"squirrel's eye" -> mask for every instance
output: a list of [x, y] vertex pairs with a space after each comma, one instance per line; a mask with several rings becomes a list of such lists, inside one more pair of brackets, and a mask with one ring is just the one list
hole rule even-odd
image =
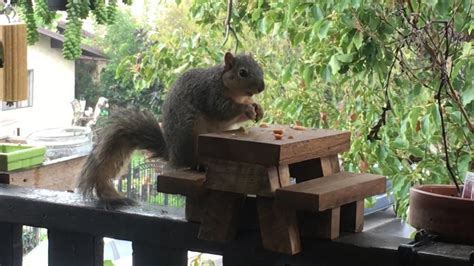
[[243, 69], [240, 69], [239, 72], [239, 76], [241, 77], [245, 77], [243, 78], [248, 77], [249, 74], [247, 70]]

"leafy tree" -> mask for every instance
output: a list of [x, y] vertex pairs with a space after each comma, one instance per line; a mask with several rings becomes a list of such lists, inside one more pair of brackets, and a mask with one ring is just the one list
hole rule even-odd
[[[408, 189], [415, 184], [459, 182], [465, 174], [474, 155], [472, 147], [473, 143], [474, 90], [472, 84], [473, 68], [472, 41], [472, 3], [467, 0], [396, 1], [392, 0], [377, 1], [349, 0], [338, 1], [260, 0], [236, 0], [228, 17], [226, 2], [219, 0], [195, 0], [181, 3], [175, 10], [182, 12], [190, 6], [189, 16], [161, 17], [148, 37], [147, 49], [138, 53], [139, 60], [131, 56], [122, 61], [117, 69], [117, 74], [123, 82], [132, 82], [135, 89], [141, 90], [159, 81], [167, 90], [179, 74], [192, 67], [219, 63], [226, 49], [234, 49], [236, 42], [240, 50], [252, 52], [265, 68], [267, 90], [259, 97], [266, 111], [267, 122], [288, 124], [298, 122], [305, 126], [348, 130], [352, 132], [352, 145], [350, 151], [342, 155], [345, 170], [357, 172], [372, 172], [388, 176], [393, 183], [397, 214], [405, 218], [408, 202]], [[223, 46], [225, 29], [223, 21], [230, 21], [231, 29], [227, 43]], [[181, 25], [179, 29], [164, 31], [159, 27], [166, 23]]]
[[[109, 99], [109, 103], [113, 106], [125, 106], [130, 105], [151, 110], [159, 114], [162, 101], [163, 86], [156, 80], [135, 90], [134, 84], [134, 80], [124, 78], [116, 70], [125, 58], [133, 57], [137, 61], [140, 52], [147, 49], [145, 38], [146, 38], [147, 31], [135, 21], [127, 11], [120, 11], [116, 17], [116, 22], [111, 25], [99, 27], [94, 39], [88, 41], [90, 44], [98, 46], [105, 52], [108, 57], [108, 63], [101, 73], [100, 78], [100, 82], [96, 84], [89, 82], [87, 77], [84, 75], [82, 83], [79, 84], [85, 86], [79, 89], [89, 103], [94, 103], [102, 96]], [[126, 72], [133, 73], [140, 70], [133, 67], [126, 70]], [[90, 70], [86, 67], [81, 68], [86, 72]]]

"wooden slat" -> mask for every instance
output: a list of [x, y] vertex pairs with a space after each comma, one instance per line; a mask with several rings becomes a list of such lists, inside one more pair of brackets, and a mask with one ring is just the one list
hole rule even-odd
[[196, 222], [201, 222], [205, 211], [205, 204], [207, 200], [207, 191], [203, 190], [203, 192], [195, 196], [190, 196], [186, 197], [185, 212], [185, 216], [186, 220]]
[[[204, 134], [199, 136], [198, 140], [199, 154], [203, 159], [212, 158], [257, 164], [268, 165], [290, 164], [307, 160], [340, 153], [346, 151], [350, 148], [350, 132], [322, 129], [295, 130], [287, 126], [274, 125], [267, 128], [251, 128], [246, 131], [230, 131], [219, 133]], [[283, 129], [285, 136], [282, 140], [275, 140], [272, 131], [276, 128]], [[287, 138], [291, 135], [293, 138]]]
[[302, 210], [323, 211], [331, 208], [338, 207], [351, 202], [360, 200], [373, 195], [384, 193], [386, 189], [386, 178], [382, 176], [367, 174], [357, 174], [345, 172], [341, 172], [332, 175], [310, 180], [276, 190], [276, 197], [278, 201]]
[[159, 265], [186, 266], [188, 261], [187, 250], [183, 249], [177, 249], [169, 248], [162, 246], [156, 246], [152, 244], [148, 243], [132, 242], [133, 252], [133, 265], [136, 266]]
[[82, 265], [98, 266], [103, 265], [103, 238], [86, 234], [54, 230], [48, 230], [48, 256], [49, 266], [61, 266], [65, 265], [72, 266], [84, 266]]
[[244, 194], [220, 191], [210, 190], [208, 195], [206, 207], [200, 228], [198, 238], [200, 239], [221, 242], [229, 241], [235, 238], [238, 225], [238, 215], [243, 204], [245, 196]]
[[19, 224], [0, 222], [0, 266], [21, 266], [22, 264], [23, 251], [22, 238], [22, 226]]
[[340, 168], [338, 156], [337, 154], [333, 154], [335, 155], [331, 155], [323, 157], [320, 158], [321, 167], [323, 176], [325, 176], [332, 175], [332, 174], [340, 172]]
[[9, 24], [4, 24], [0, 25], [0, 42], [3, 47], [3, 68], [0, 68], [0, 100], [5, 101], [17, 101], [26, 100], [28, 96], [28, 88], [27, 53], [26, 24], [22, 23], [13, 23]]
[[261, 235], [264, 248], [273, 251], [289, 254], [295, 254], [301, 251], [300, 235], [295, 210], [287, 208], [285, 205], [277, 205], [273, 198], [257, 197], [257, 207], [259, 219]]
[[74, 190], [76, 186], [78, 176], [82, 166], [85, 161], [86, 156], [78, 156], [80, 157], [66, 158], [62, 160], [55, 160], [55, 162], [27, 169], [13, 171], [4, 173], [4, 175], [8, 175], [9, 183], [13, 185], [25, 186], [39, 188], [45, 188], [47, 189], [64, 191], [69, 190]]
[[157, 179], [157, 190], [160, 192], [172, 194], [179, 194], [189, 196], [197, 195], [202, 188], [205, 180], [205, 172], [201, 172], [193, 170], [178, 170], [180, 171], [167, 172], [159, 175]]
[[281, 186], [281, 184], [289, 184], [290, 180], [287, 166], [283, 165], [278, 167], [274, 166], [267, 167], [262, 165], [258, 165], [246, 163], [242, 163], [213, 159], [206, 160], [207, 169], [205, 187], [209, 189], [232, 192], [268, 196], [272, 196], [275, 190]]

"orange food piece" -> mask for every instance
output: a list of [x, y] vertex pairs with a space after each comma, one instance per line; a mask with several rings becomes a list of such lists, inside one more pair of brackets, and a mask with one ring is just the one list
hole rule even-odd
[[283, 135], [283, 131], [284, 133], [283, 129], [274, 129], [273, 132], [275, 134]]
[[306, 130], [306, 128], [298, 125], [294, 125], [296, 126], [291, 127], [296, 130], [302, 130], [300, 131]]
[[281, 134], [274, 134], [275, 139], [277, 140], [281, 140], [283, 137], [283, 135]]
[[269, 127], [268, 124], [264, 123], [260, 124], [260, 127], [263, 128], [268, 128]]

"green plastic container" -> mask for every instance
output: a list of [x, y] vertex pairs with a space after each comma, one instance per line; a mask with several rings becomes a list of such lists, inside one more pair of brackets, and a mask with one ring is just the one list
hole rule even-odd
[[0, 171], [10, 171], [20, 169], [28, 168], [32, 166], [38, 165], [43, 163], [44, 161], [46, 149], [44, 146], [35, 146], [20, 144], [12, 144], [0, 143]]

